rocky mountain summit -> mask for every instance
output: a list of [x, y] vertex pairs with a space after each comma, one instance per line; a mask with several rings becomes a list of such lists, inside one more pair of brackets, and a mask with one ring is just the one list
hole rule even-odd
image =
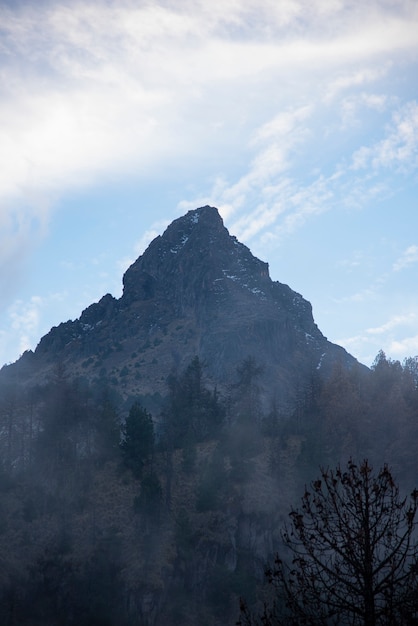
[[108, 294], [82, 312], [79, 319], [60, 324], [43, 337], [34, 352], [26, 352], [17, 362], [0, 370], [0, 553], [3, 559], [0, 580], [0, 624], [87, 626], [98, 623], [113, 626], [195, 626], [227, 626], [237, 623], [240, 599], [244, 597], [252, 611], [258, 611], [273, 592], [265, 582], [265, 567], [283, 547], [281, 531], [290, 511], [310, 483], [315, 491], [318, 467], [332, 468], [349, 459], [368, 459], [376, 467], [387, 461], [411, 491], [417, 474], [418, 367], [416, 361], [392, 362], [381, 352], [370, 370], [324, 337], [314, 322], [310, 303], [286, 285], [271, 280], [267, 264], [254, 257], [248, 248], [228, 233], [216, 209], [208, 206], [191, 211], [171, 224], [125, 272], [123, 294], [118, 300]]
[[172, 222], [163, 234], [155, 238], [144, 253], [128, 269], [123, 278], [123, 295], [117, 300], [109, 294], [83, 311], [79, 319], [60, 324], [43, 337], [34, 352], [27, 352], [14, 364], [3, 368], [0, 375], [3, 380], [18, 373], [19, 379], [29, 384], [39, 383], [48, 378], [57, 363], [62, 363], [71, 376], [84, 376], [91, 380], [104, 376], [127, 397], [165, 393], [167, 377], [171, 371], [185, 367], [196, 355], [205, 363], [210, 380], [221, 389], [233, 383], [237, 366], [250, 355], [264, 370], [262, 384], [265, 402], [274, 400], [281, 407], [292, 407], [301, 388], [305, 386], [315, 373], [326, 376], [337, 362], [350, 369], [357, 361], [342, 348], [329, 342], [315, 324], [310, 303], [288, 286], [270, 279], [268, 264], [254, 257], [248, 248], [228, 232], [216, 208], [204, 206], [188, 213]]

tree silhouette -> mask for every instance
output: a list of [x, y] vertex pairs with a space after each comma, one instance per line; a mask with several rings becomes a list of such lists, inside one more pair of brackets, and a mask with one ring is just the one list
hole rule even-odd
[[224, 420], [224, 411], [219, 399], [216, 389], [212, 391], [207, 388], [204, 378], [204, 366], [196, 355], [180, 376], [173, 373], [169, 378], [168, 383], [169, 390], [168, 403], [165, 412], [165, 427], [167, 434], [172, 440], [174, 447], [183, 447], [186, 441], [203, 441], [218, 434]]
[[264, 367], [258, 364], [256, 360], [253, 356], [247, 356], [237, 368], [237, 374], [238, 380], [235, 386], [237, 398], [235, 404], [235, 409], [241, 417], [248, 421], [252, 422], [259, 421], [260, 417], [260, 393], [261, 389], [259, 383], [260, 376], [264, 373]]
[[122, 432], [123, 438], [121, 444], [122, 457], [125, 464], [133, 473], [137, 478], [141, 477], [145, 465], [152, 455], [154, 448], [154, 430], [152, 416], [137, 402], [132, 405], [124, 427]]
[[321, 478], [313, 482], [303, 495], [301, 508], [290, 511], [291, 524], [282, 531], [282, 538], [291, 558], [286, 560], [277, 554], [274, 565], [265, 572], [275, 596], [272, 604], [265, 604], [264, 613], [258, 618], [253, 616], [243, 601], [241, 608], [240, 626], [260, 624], [267, 626], [286, 624], [290, 626], [303, 625], [361, 625], [365, 626], [388, 625], [409, 625], [418, 623], [418, 552], [414, 531], [416, 527], [415, 517], [418, 503], [418, 492], [415, 488], [410, 501], [401, 498], [391, 473], [386, 464], [375, 476], [366, 460], [359, 467], [350, 459], [344, 472], [339, 466], [335, 471], [321, 469]]

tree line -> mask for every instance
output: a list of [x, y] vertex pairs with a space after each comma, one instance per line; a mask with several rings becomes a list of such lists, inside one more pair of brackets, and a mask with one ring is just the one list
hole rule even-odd
[[[380, 351], [371, 369], [336, 367], [326, 381], [314, 369], [310, 380], [301, 382], [291, 414], [275, 403], [273, 390], [263, 388], [263, 365], [249, 357], [237, 366], [235, 381], [223, 395], [207, 381], [204, 364], [196, 356], [183, 371], [172, 374], [167, 381], [167, 394], [154, 414], [144, 398], [131, 398], [125, 405], [104, 379], [92, 384], [82, 378], [71, 380], [62, 366], [57, 366], [50, 383], [22, 394], [10, 387], [0, 392], [0, 549], [4, 560], [0, 580], [0, 623], [36, 626], [47, 624], [168, 626], [180, 623], [234, 624], [242, 596], [241, 624], [364, 624], [415, 623], [400, 614], [400, 605], [407, 607], [412, 620], [411, 577], [402, 590], [402, 603], [388, 592], [400, 588], [392, 571], [403, 576], [416, 558], [416, 539], [406, 517], [415, 518], [416, 505], [406, 504], [393, 479], [395, 475], [404, 489], [412, 490], [418, 473], [416, 446], [418, 431], [418, 361], [393, 362]], [[324, 578], [315, 567], [328, 562], [328, 571], [340, 575], [347, 586], [365, 564], [364, 526], [355, 528], [356, 519], [342, 518], [365, 497], [364, 487], [374, 500], [374, 516], [381, 503], [381, 517], [375, 522], [392, 535], [384, 544], [375, 540], [376, 548], [386, 550], [388, 560], [381, 568], [377, 559], [380, 600], [374, 604], [374, 617], [345, 617], [327, 590], [333, 590], [342, 598], [341, 581]], [[347, 551], [360, 567], [352, 569], [337, 559], [336, 546]], [[301, 509], [291, 508], [290, 527], [280, 532], [289, 505], [303, 492]], [[398, 545], [399, 564], [392, 549], [403, 527], [408, 543]], [[342, 548], [331, 538], [336, 529], [351, 540]], [[364, 583], [363, 604], [370, 607], [371, 586]], [[385, 596], [391, 597], [392, 609], [382, 608]], [[362, 604], [352, 590], [352, 605]], [[262, 551], [258, 544], [263, 536], [268, 538]], [[402, 524], [391, 527], [395, 513]], [[383, 467], [375, 478], [371, 467]], [[321, 466], [320, 480], [311, 482]], [[357, 465], [352, 459], [368, 459]]]

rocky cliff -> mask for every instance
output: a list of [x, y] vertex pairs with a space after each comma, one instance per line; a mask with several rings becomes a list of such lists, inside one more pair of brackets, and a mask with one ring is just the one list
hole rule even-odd
[[268, 264], [254, 257], [248, 248], [228, 233], [216, 208], [206, 206], [192, 211], [171, 223], [164, 233], [153, 240], [145, 252], [129, 267], [123, 278], [123, 296], [118, 300], [108, 294], [82, 312], [79, 319], [61, 324], [42, 338], [34, 353], [26, 353], [16, 364], [4, 368], [0, 374], [4, 378], [19, 370], [19, 378], [28, 382], [40, 382], [47, 377], [57, 362], [63, 363], [70, 374], [87, 376], [90, 380], [104, 375], [126, 396], [164, 393], [167, 376], [174, 368], [184, 368], [196, 354], [206, 363], [209, 377], [220, 387], [232, 383], [237, 366], [250, 355], [264, 368], [263, 390], [266, 402], [273, 398], [277, 404], [285, 408], [293, 405], [300, 389], [304, 387], [315, 372], [326, 376], [337, 361], [349, 369], [356, 361], [344, 349], [327, 341], [314, 322], [310, 303], [289, 287], [270, 278]]

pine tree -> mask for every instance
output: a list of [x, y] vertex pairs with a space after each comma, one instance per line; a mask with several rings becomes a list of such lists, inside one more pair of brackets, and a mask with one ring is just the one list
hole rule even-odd
[[154, 428], [151, 414], [138, 403], [134, 403], [131, 408], [122, 432], [122, 439], [121, 446], [122, 456], [125, 464], [133, 473], [136, 478], [141, 477], [144, 467], [152, 456], [154, 448]]

